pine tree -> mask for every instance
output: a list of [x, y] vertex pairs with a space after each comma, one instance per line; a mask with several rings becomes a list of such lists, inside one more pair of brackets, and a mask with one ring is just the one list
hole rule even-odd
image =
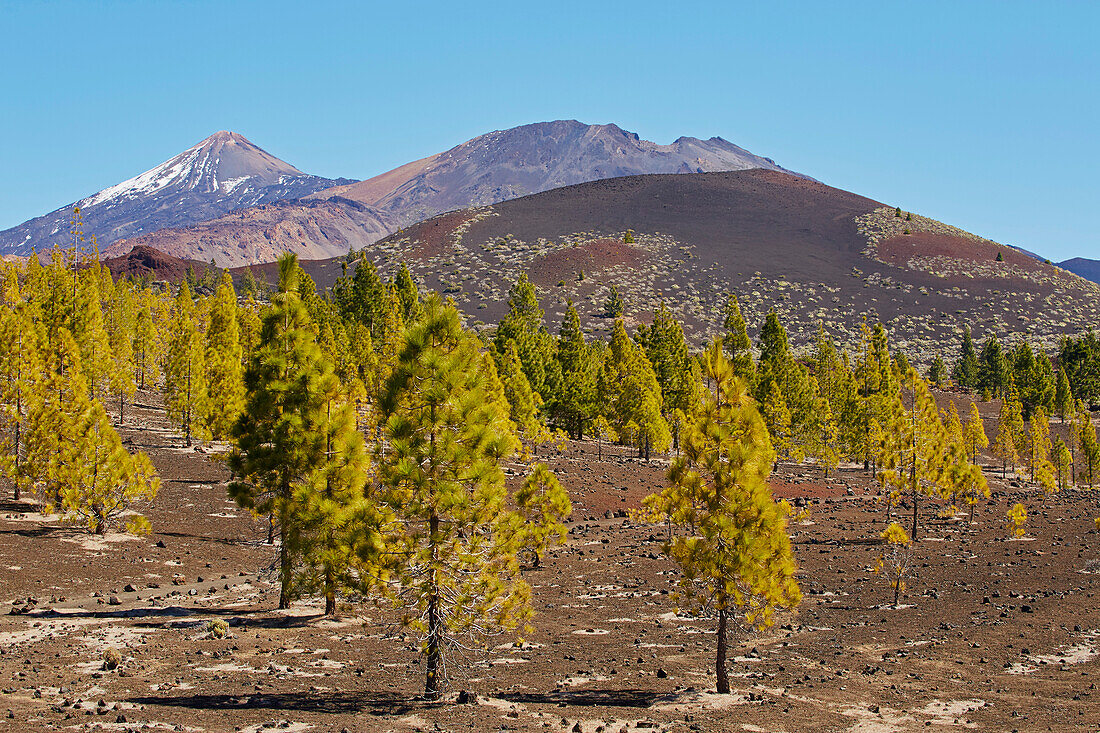
[[196, 313], [189, 287], [183, 282], [175, 301], [164, 365], [164, 400], [169, 419], [179, 426], [185, 437], [186, 445], [191, 446], [193, 436], [204, 438], [207, 434], [205, 422], [210, 406], [207, 388], [203, 338], [196, 324]]
[[912, 503], [913, 511], [910, 536], [915, 542], [918, 531], [919, 503], [921, 496], [942, 496], [945, 492], [946, 451], [947, 451], [945, 430], [928, 386], [915, 370], [910, 369], [905, 376], [905, 387], [912, 395], [912, 406], [907, 410], [902, 410], [900, 400], [895, 400], [892, 420], [885, 427], [888, 437], [881, 476], [885, 484], [908, 496]]
[[1050, 451], [1052, 447], [1049, 420], [1041, 406], [1037, 406], [1032, 413], [1028, 422], [1029, 429], [1028, 442], [1028, 459], [1031, 481], [1035, 482], [1037, 472], [1049, 462]]
[[963, 331], [961, 348], [959, 357], [955, 364], [952, 374], [953, 381], [960, 387], [966, 390], [972, 390], [979, 387], [979, 364], [969, 326], [966, 326]]
[[73, 336], [80, 348], [83, 371], [92, 397], [96, 399], [104, 398], [107, 391], [109, 376], [112, 369], [111, 347], [105, 324], [99, 288], [98, 262], [94, 267], [85, 270], [78, 279], [75, 302]]
[[110, 392], [117, 396], [119, 407], [119, 424], [125, 424], [125, 398], [132, 398], [136, 391], [136, 369], [133, 349], [135, 325], [135, 306], [130, 287], [120, 282], [109, 301], [106, 316], [106, 325], [112, 365], [107, 379]]
[[1059, 437], [1055, 437], [1051, 456], [1056, 472], [1056, 476], [1057, 484], [1059, 489], [1064, 489], [1068, 487], [1072, 478], [1072, 456], [1069, 449], [1064, 441]]
[[912, 541], [901, 526], [895, 522], [889, 525], [880, 535], [884, 541], [887, 548], [879, 558], [875, 567], [876, 572], [886, 572], [894, 592], [893, 608], [898, 608], [901, 593], [906, 589], [904, 579], [908, 572], [912, 556]]
[[724, 334], [722, 338], [723, 347], [734, 368], [736, 374], [748, 384], [752, 386], [755, 376], [756, 368], [753, 359], [751, 342], [747, 333], [746, 323], [741, 312], [738, 300], [735, 294], [729, 293], [727, 297], [723, 321]]
[[650, 327], [640, 326], [635, 340], [640, 345], [652, 367], [661, 390], [663, 411], [666, 415], [675, 409], [688, 410], [696, 403], [699, 397], [697, 389], [698, 377], [694, 370], [696, 362], [690, 355], [684, 336], [682, 328], [662, 301], [655, 313]]
[[532, 390], [523, 370], [514, 341], [508, 341], [504, 353], [496, 357], [497, 371], [505, 400], [505, 409], [509, 410], [509, 415], [520, 435], [529, 440], [539, 440], [545, 429], [538, 418], [538, 412], [542, 402], [541, 398]]
[[154, 374], [161, 356], [161, 340], [158, 336], [158, 327], [162, 325], [160, 321], [161, 309], [159, 299], [147, 288], [140, 291], [136, 297], [132, 348], [138, 389], [146, 389], [147, 375]]
[[603, 312], [604, 317], [609, 318], [618, 318], [622, 316], [624, 312], [624, 303], [617, 287], [613, 284], [609, 289], [609, 295], [604, 305]]
[[57, 508], [60, 504], [68, 447], [76, 445], [78, 440], [75, 430], [78, 416], [88, 400], [87, 385], [80, 366], [79, 348], [67, 328], [63, 327], [53, 336], [53, 348], [43, 353], [43, 376], [37, 380], [27, 395], [28, 404], [25, 435], [25, 451], [22, 473], [29, 487], [33, 488], [39, 501], [47, 508]]
[[353, 586], [360, 590], [369, 590], [377, 574], [377, 550], [381, 545], [381, 536], [390, 519], [367, 486], [369, 460], [362, 435], [356, 429], [356, 420], [350, 397], [326, 361], [315, 366], [314, 388], [321, 415], [316, 424], [324, 440], [322, 459], [306, 480], [294, 483], [292, 502], [300, 515], [289, 524], [292, 529], [288, 534], [292, 557], [301, 557], [305, 577], [297, 583], [301, 589], [319, 588], [325, 600], [325, 615], [336, 614], [336, 594], [340, 587]]
[[1097, 439], [1097, 433], [1091, 419], [1091, 415], [1087, 409], [1081, 409], [1078, 420], [1077, 431], [1080, 454], [1084, 461], [1084, 468], [1082, 472], [1087, 481], [1087, 485], [1091, 488], [1095, 484], [1094, 475], [1095, 470], [1100, 463], [1100, 443]]
[[551, 547], [565, 541], [568, 534], [563, 522], [573, 511], [567, 494], [545, 464], [537, 462], [513, 497], [522, 524], [519, 539], [520, 546], [532, 555], [534, 568], [540, 567], [543, 553]]
[[556, 342], [543, 325], [544, 312], [539, 304], [535, 287], [524, 272], [510, 290], [509, 312], [500, 322], [494, 340], [498, 352], [504, 353], [506, 342], [514, 341], [525, 374], [532, 389], [545, 401], [553, 401], [558, 387], [553, 375], [557, 362], [555, 358]]
[[232, 431], [235, 445], [226, 461], [235, 478], [228, 487], [231, 497], [241, 506], [268, 517], [278, 527], [280, 538], [279, 566], [280, 588], [279, 608], [287, 608], [297, 591], [294, 586], [295, 536], [302, 531], [303, 508], [295, 493], [302, 482], [309, 481], [325, 464], [325, 405], [319, 387], [327, 365], [316, 342], [312, 323], [297, 291], [298, 270], [296, 257], [289, 253], [280, 258], [278, 293], [272, 297], [272, 306], [264, 318], [259, 345], [245, 373], [247, 402]]
[[210, 395], [215, 396], [210, 403], [205, 419], [210, 432], [216, 440], [228, 437], [245, 403], [242, 354], [236, 297], [229, 272], [224, 272], [214, 295], [210, 311], [210, 320], [206, 335], [205, 351], [206, 385]]
[[517, 554], [518, 517], [505, 509], [504, 475], [499, 463], [513, 454], [520, 445], [497, 401], [490, 398], [476, 339], [462, 331], [457, 311], [433, 295], [425, 301], [423, 318], [407, 330], [396, 368], [386, 383], [381, 403], [390, 450], [380, 466], [384, 498], [401, 521], [389, 538], [397, 600], [404, 610], [403, 623], [422, 635], [421, 651], [426, 659], [426, 694], [433, 699], [441, 695], [448, 653], [455, 645], [494, 629], [512, 629], [530, 618], [530, 589], [520, 576]]
[[596, 389], [596, 378], [600, 362], [593, 358], [592, 350], [585, 341], [578, 314], [574, 304], [569, 300], [559, 332], [556, 354], [561, 376], [561, 387], [550, 409], [557, 423], [563, 426], [572, 437], [580, 438], [584, 431], [585, 423], [592, 418], [595, 411]]
[[971, 402], [971, 410], [969, 418], [965, 426], [964, 433], [964, 439], [970, 455], [971, 462], [977, 464], [978, 459], [977, 455], [979, 450], [989, 446], [989, 441], [985, 431], [984, 424], [978, 409], [977, 402]]
[[991, 336], [984, 345], [979, 359], [978, 388], [994, 397], [1003, 397], [1011, 380], [1011, 370], [1007, 359], [1002, 350], [999, 342], [995, 336]]
[[928, 378], [931, 384], [937, 387], [942, 387], [946, 376], [946, 366], [942, 359], [937, 355], [934, 359], [932, 364], [929, 369]]
[[767, 398], [763, 390], [769, 388], [773, 380], [778, 386], [791, 416], [792, 445], [811, 443], [814, 423], [814, 398], [805, 368], [798, 364], [790, 349], [786, 332], [780, 323], [776, 313], [772, 311], [767, 316], [761, 329], [759, 346], [761, 354], [757, 367], [757, 380], [755, 396], [760, 403]]
[[71, 433], [76, 440], [62, 444], [56, 479], [58, 483], [58, 508], [66, 521], [83, 525], [92, 533], [102, 535], [112, 528], [122, 526], [132, 534], [149, 534], [149, 523], [144, 516], [132, 512], [131, 507], [140, 502], [152, 502], [159, 487], [159, 479], [148, 458], [142, 452], [132, 456], [126, 452], [117, 433], [112, 427], [101, 402], [83, 397]]
[[1064, 369], [1060, 369], [1058, 372], [1054, 402], [1054, 411], [1059, 415], [1060, 421], [1064, 424], [1067, 416], [1072, 414], [1074, 409], [1074, 396], [1070, 388], [1069, 382]]
[[610, 442], [619, 440], [617, 433], [607, 420], [604, 415], [598, 414], [593, 420], [591, 430], [593, 436], [597, 442], [597, 460], [602, 461], [602, 446], [604, 442]]
[[669, 487], [645, 500], [647, 509], [686, 531], [670, 535], [664, 550], [681, 568], [680, 598], [698, 608], [713, 608], [718, 614], [716, 669], [718, 693], [727, 694], [730, 688], [727, 669], [728, 615], [739, 608], [748, 626], [770, 626], [776, 608], [794, 608], [801, 599], [784, 511], [774, 500], [766, 480], [774, 459], [765, 424], [747, 390], [717, 346], [706, 355], [703, 373], [713, 386], [694, 413], [684, 441], [684, 455], [674, 460], [668, 474]]
[[1003, 398], [998, 423], [998, 433], [992, 444], [993, 454], [1002, 461], [1002, 478], [1007, 478], [1007, 469], [1010, 464], [1014, 470], [1019, 461], [1020, 450], [1024, 443], [1024, 423], [1022, 415], [1022, 408], [1019, 402], [1014, 389], [1010, 388]]
[[801, 462], [802, 458], [801, 449], [792, 441], [791, 428], [791, 415], [787, 407], [781, 391], [775, 381], [771, 380], [762, 408], [764, 420], [773, 446], [776, 452], [776, 460], [788, 460], [797, 463]]
[[649, 458], [652, 451], [664, 451], [671, 442], [671, 434], [662, 415], [661, 392], [651, 365], [642, 350], [627, 337], [622, 319], [616, 319], [609, 347], [605, 353], [598, 381], [598, 391], [602, 413], [608, 417], [621, 440], [635, 442], [640, 457]]
[[818, 433], [813, 452], [817, 462], [824, 470], [824, 476], [827, 480], [830, 471], [838, 466], [840, 458], [840, 452], [838, 444], [838, 426], [828, 396], [820, 395], [817, 400], [817, 406], [815, 412], [818, 428]]
[[41, 350], [42, 339], [31, 317], [32, 303], [14, 303], [9, 290], [8, 302], [11, 306], [0, 310], [0, 418], [4, 426], [2, 449], [5, 459], [3, 469], [12, 481], [14, 501], [21, 500], [23, 490], [31, 488], [31, 480], [25, 458], [27, 453], [27, 425], [31, 409], [41, 387], [44, 366]]
[[403, 262], [394, 280], [394, 284], [401, 307], [403, 322], [407, 324], [414, 322], [420, 317], [421, 313], [418, 288], [406, 264]]

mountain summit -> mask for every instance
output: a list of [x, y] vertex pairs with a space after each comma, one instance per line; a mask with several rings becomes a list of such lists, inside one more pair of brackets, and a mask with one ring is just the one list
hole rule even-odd
[[69, 223], [74, 205], [81, 207], [86, 236], [96, 235], [101, 248], [123, 238], [142, 235], [167, 227], [180, 227], [212, 219], [237, 209], [280, 200], [299, 198], [334, 185], [350, 183], [348, 179], [328, 179], [310, 175], [273, 156], [241, 135], [230, 131], [219, 131], [165, 162], [141, 174], [73, 203], [0, 233], [0, 254], [27, 254], [32, 250], [43, 251], [57, 245], [64, 247], [71, 242]]
[[490, 204], [555, 188], [597, 180], [641, 174], [688, 173], [766, 169], [788, 172], [770, 159], [761, 157], [716, 136], [705, 140], [683, 136], [667, 146], [650, 142], [613, 124], [588, 125], [573, 119], [531, 124], [487, 133], [447, 150], [364, 181], [319, 192], [314, 198], [344, 197], [380, 209], [381, 214], [405, 225], [441, 212], [477, 205]]
[[120, 256], [136, 245], [150, 246], [184, 259], [215, 260], [220, 266], [237, 266], [274, 260], [281, 251], [294, 251], [306, 259], [330, 257], [368, 246], [388, 234], [442, 212], [495, 203], [574, 184], [633, 175], [716, 172], [761, 169], [790, 173], [773, 162], [717, 137], [704, 140], [684, 136], [667, 145], [655, 144], [612, 124], [591, 125], [571, 120], [531, 124], [482, 135], [443, 152], [409, 163], [365, 181], [330, 187], [299, 200], [235, 211], [186, 228], [172, 228], [117, 242], [105, 253]]

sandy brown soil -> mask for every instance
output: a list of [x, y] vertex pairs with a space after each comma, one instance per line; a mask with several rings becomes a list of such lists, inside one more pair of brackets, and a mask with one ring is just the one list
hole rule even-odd
[[[207, 453], [182, 448], [152, 405], [131, 412], [141, 430], [123, 434], [150, 452], [166, 481], [151, 516], [155, 532], [149, 538], [93, 540], [8, 501], [0, 509], [0, 601], [15, 613], [0, 617], [0, 730], [361, 730], [736, 731], [1097, 730], [1096, 682], [1100, 675], [1100, 538], [1092, 519], [1100, 512], [1100, 495], [1082, 489], [1046, 500], [993, 479], [995, 495], [979, 506], [974, 526], [959, 517], [939, 520], [929, 505], [902, 609], [890, 609], [891, 589], [871, 570], [880, 548], [868, 541], [883, 529], [884, 512], [865, 473], [853, 466], [826, 480], [810, 466], [781, 466], [774, 483], [777, 496], [808, 497], [809, 519], [791, 528], [805, 599], [800, 608], [763, 633], [735, 633], [732, 695], [713, 693], [714, 622], [680, 615], [671, 596], [677, 572], [660, 554], [661, 528], [634, 524], [622, 514], [663, 483], [664, 464], [615, 455], [596, 462], [594, 445], [582, 444], [549, 459], [576, 504], [568, 542], [527, 576], [534, 589], [537, 631], [519, 645], [503, 637], [451, 667], [451, 695], [441, 704], [419, 699], [424, 673], [411, 642], [387, 609], [347, 603], [339, 620], [324, 619], [316, 603], [299, 602], [288, 612], [276, 612], [265, 526], [226, 502], [224, 469]], [[1028, 538], [1008, 541], [1003, 513], [1017, 499], [1029, 505]], [[125, 661], [114, 672], [103, 669], [102, 654], [108, 646], [120, 650]], [[206, 629], [214, 618], [229, 622], [230, 638], [216, 640]]]

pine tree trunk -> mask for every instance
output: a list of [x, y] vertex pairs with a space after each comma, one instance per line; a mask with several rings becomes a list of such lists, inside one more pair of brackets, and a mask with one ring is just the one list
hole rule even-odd
[[720, 608], [718, 614], [716, 672], [718, 694], [728, 694], [730, 690], [728, 674], [726, 667], [727, 659], [727, 612], [725, 608]]
[[918, 511], [919, 495], [914, 491], [913, 498], [913, 505], [912, 526], [911, 537], [912, 541], [917, 541], [918, 517]]
[[898, 608], [900, 596], [900, 591], [901, 579], [900, 577], [895, 580], [894, 587], [894, 599], [893, 608], [896, 609]]
[[441, 646], [442, 631], [439, 607], [438, 589], [434, 564], [436, 549], [434, 545], [439, 523], [438, 517], [433, 512], [429, 519], [429, 535], [433, 543], [432, 554], [433, 566], [431, 571], [429, 594], [427, 609], [427, 629], [428, 633], [426, 659], [426, 673], [425, 692], [427, 697], [434, 700], [439, 698], [442, 687], [440, 678]]
[[331, 566], [326, 565], [325, 576], [325, 616], [333, 616], [336, 614], [335, 581]]
[[279, 609], [288, 609], [290, 605], [290, 595], [291, 573], [289, 550], [287, 540], [287, 520], [286, 513], [284, 509], [280, 521], [279, 531], [280, 537], [280, 588]]
[[14, 428], [14, 463], [15, 467], [14, 478], [14, 500], [17, 502], [21, 500], [20, 473], [20, 432], [21, 424], [17, 419]]

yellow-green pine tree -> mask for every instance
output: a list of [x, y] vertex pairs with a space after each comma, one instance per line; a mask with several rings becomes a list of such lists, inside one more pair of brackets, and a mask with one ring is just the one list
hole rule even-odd
[[135, 331], [135, 304], [131, 288], [128, 283], [119, 283], [114, 289], [107, 305], [106, 324], [111, 354], [111, 367], [108, 379], [108, 386], [111, 393], [117, 396], [119, 408], [119, 424], [125, 424], [125, 402], [127, 398], [132, 398], [136, 391], [136, 367], [133, 350]]
[[769, 626], [776, 608], [794, 608], [801, 598], [783, 507], [774, 501], [767, 480], [774, 458], [765, 424], [750, 394], [718, 347], [712, 347], [704, 359], [703, 374], [712, 386], [697, 409], [685, 438], [683, 455], [674, 460], [668, 474], [669, 487], [645, 499], [646, 508], [684, 531], [671, 533], [664, 550], [681, 568], [680, 598], [696, 608], [713, 608], [718, 614], [716, 669], [718, 693], [729, 693], [727, 659], [729, 614], [741, 610], [746, 626]]
[[1037, 472], [1044, 464], [1049, 462], [1049, 457], [1052, 446], [1050, 431], [1049, 419], [1041, 406], [1035, 406], [1028, 422], [1029, 429], [1028, 440], [1028, 460], [1031, 481], [1035, 482]]
[[72, 433], [77, 440], [62, 446], [62, 468], [59, 478], [59, 508], [66, 521], [82, 525], [95, 534], [104, 534], [110, 529], [121, 527], [134, 534], [149, 534], [149, 524], [147, 518], [131, 510], [135, 505], [150, 502], [155, 498], [159, 485], [159, 479], [148, 458], [142, 452], [132, 456], [124, 449], [117, 433], [111, 425], [102, 404], [97, 400], [84, 398], [81, 411], [76, 415]]
[[240, 505], [269, 518], [271, 527], [278, 526], [280, 540], [279, 551], [280, 608], [287, 608], [301, 588], [295, 586], [295, 568], [306, 514], [299, 489], [325, 465], [325, 404], [319, 387], [327, 364], [315, 338], [314, 326], [298, 292], [298, 268], [296, 256], [289, 252], [279, 260], [279, 286], [263, 322], [259, 343], [245, 375], [247, 402], [233, 429], [234, 447], [227, 462], [234, 478], [229, 487], [230, 496]]
[[1016, 396], [1015, 388], [1010, 385], [1003, 396], [998, 423], [998, 432], [993, 442], [992, 447], [993, 454], [1002, 461], [1002, 478], [1006, 478], [1008, 466], [1012, 466], [1014, 470], [1020, 459], [1020, 449], [1024, 445], [1025, 437], [1024, 424], [1022, 416], [1022, 408]]
[[0, 413], [5, 429], [2, 449], [5, 456], [4, 469], [12, 481], [15, 501], [21, 500], [23, 490], [31, 488], [25, 458], [27, 452], [26, 435], [29, 413], [44, 376], [41, 349], [41, 338], [31, 316], [31, 304], [17, 303], [0, 311]]
[[971, 405], [970, 416], [964, 427], [964, 439], [970, 455], [971, 462], [977, 464], [978, 456], [978, 451], [989, 446], [989, 441], [985, 430], [984, 423], [980, 415], [976, 400]]
[[572, 508], [567, 494], [557, 479], [544, 463], [536, 463], [513, 497], [521, 523], [517, 536], [520, 546], [532, 555], [534, 568], [540, 567], [543, 553], [551, 547], [565, 541], [567, 532], [563, 522], [571, 514]]
[[531, 617], [530, 590], [520, 574], [515, 537], [516, 517], [506, 506], [507, 497], [501, 464], [520, 448], [509, 419], [497, 400], [490, 397], [477, 338], [462, 331], [457, 310], [433, 294], [423, 302], [423, 316], [406, 330], [395, 367], [386, 382], [381, 402], [389, 451], [380, 463], [382, 495], [400, 521], [389, 539], [389, 556], [394, 559], [394, 599], [401, 605], [403, 623], [421, 635], [421, 651], [426, 661], [425, 694], [436, 699], [442, 692], [447, 659], [457, 645], [468, 648], [490, 631], [514, 629]]
[[164, 364], [164, 400], [169, 419], [175, 423], [184, 434], [186, 445], [191, 446], [193, 436], [203, 438], [207, 435], [206, 418], [209, 413], [209, 396], [207, 388], [203, 335], [197, 327], [195, 308], [188, 285], [184, 281], [175, 300]]
[[301, 507], [301, 516], [289, 536], [293, 555], [301, 557], [307, 580], [299, 584], [302, 588], [319, 587], [325, 600], [325, 615], [336, 614], [336, 593], [341, 587], [354, 586], [361, 590], [369, 590], [369, 580], [378, 576], [372, 570], [385, 522], [377, 504], [365, 489], [369, 474], [369, 460], [362, 435], [356, 430], [355, 417], [349, 396], [328, 364], [322, 364], [316, 381], [323, 418], [319, 426], [324, 438], [324, 461], [306, 479], [294, 486], [294, 503]]
[[211, 398], [204, 418], [210, 432], [215, 439], [223, 439], [228, 437], [244, 405], [245, 399], [243, 376], [242, 354], [236, 298], [230, 274], [226, 271], [222, 277], [211, 304], [209, 325], [207, 329], [204, 358], [206, 374], [205, 385]]

